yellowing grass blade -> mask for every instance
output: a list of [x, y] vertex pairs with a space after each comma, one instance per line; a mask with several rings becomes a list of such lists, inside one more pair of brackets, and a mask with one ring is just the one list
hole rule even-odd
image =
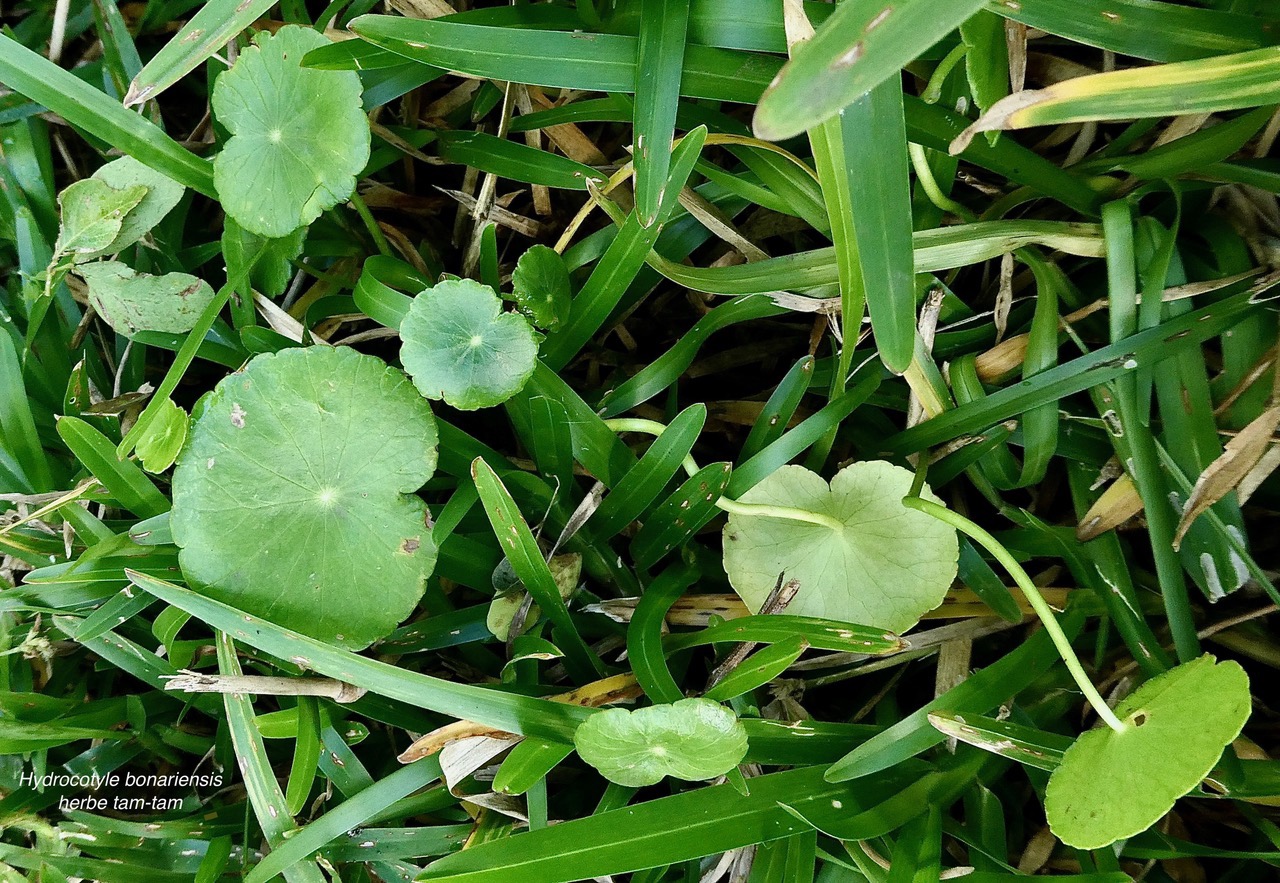
[[1210, 58], [1109, 72], [1066, 80], [1043, 89], [1018, 92], [998, 102], [953, 142], [950, 151], [954, 154], [964, 150], [977, 132], [1110, 119], [1145, 118], [1248, 108], [1280, 102], [1280, 48], [1272, 47]]

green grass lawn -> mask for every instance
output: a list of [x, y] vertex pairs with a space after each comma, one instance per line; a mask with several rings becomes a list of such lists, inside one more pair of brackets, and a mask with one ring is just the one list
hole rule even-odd
[[1280, 12], [1262, 0], [555, 0], [331, 0], [31, 0], [5, 6], [0, 56], [0, 882], [466, 883], [991, 883], [1031, 876], [1082, 883], [1262, 883], [1280, 863], [1277, 594], [1280, 234]]

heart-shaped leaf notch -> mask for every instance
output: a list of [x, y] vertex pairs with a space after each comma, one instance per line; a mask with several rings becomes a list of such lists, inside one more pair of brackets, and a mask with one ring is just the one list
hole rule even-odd
[[615, 708], [593, 714], [576, 729], [574, 739], [579, 756], [610, 781], [628, 787], [641, 787], [655, 784], [668, 776], [688, 781], [706, 780], [729, 772], [745, 757], [748, 746], [746, 730], [732, 711], [716, 702], [702, 698], [689, 698], [665, 705], [656, 705], [632, 711]]
[[1235, 661], [1218, 662], [1206, 654], [1151, 679], [1115, 707], [1114, 712], [1127, 726], [1122, 732], [1103, 726], [1083, 733], [1067, 751], [1049, 781], [1045, 796], [1045, 812], [1052, 831], [1062, 842], [1080, 849], [1096, 849], [1142, 832], [1168, 813], [1177, 799], [1192, 790], [1218, 762], [1225, 746], [1238, 736], [1250, 714], [1250, 687], [1245, 670]]
[[488, 287], [469, 279], [445, 280], [415, 297], [400, 327], [402, 363], [423, 395], [465, 411], [498, 405], [520, 391], [533, 373], [537, 356], [537, 345], [531, 325], [522, 315], [503, 311], [501, 299]]
[[[829, 484], [819, 475], [800, 466], [783, 466], [740, 497], [737, 502], [751, 507], [733, 508], [724, 530], [724, 561], [731, 585], [753, 612], [758, 612], [782, 573], [800, 582], [800, 589], [787, 611], [794, 614], [870, 625], [900, 633], [916, 624], [924, 613], [940, 605], [957, 572], [959, 548], [955, 530], [931, 517], [904, 507], [901, 502], [912, 486], [913, 474], [885, 461], [863, 461], [844, 467]], [[776, 518], [766, 513], [770, 506], [792, 513], [805, 510], [821, 517], [812, 522], [798, 520], [791, 514]]]
[[351, 649], [361, 649], [387, 634], [414, 610], [437, 556], [422, 501], [413, 495], [435, 472], [437, 435], [433, 414], [402, 372], [349, 348], [309, 347], [256, 356], [243, 371], [227, 376], [198, 404], [189, 439], [174, 473], [171, 525], [185, 578], [210, 596], [289, 629]]
[[324, 71], [300, 67], [303, 56], [309, 51], [330, 44], [325, 37], [311, 29], [290, 24], [273, 35], [262, 32], [255, 37], [255, 44], [242, 51], [235, 65], [217, 79], [212, 98], [213, 114], [232, 136], [214, 159], [214, 182], [224, 209], [244, 228], [263, 237], [281, 238], [317, 219], [323, 211], [350, 197], [370, 154], [370, 129], [361, 104], [362, 86], [355, 71]]

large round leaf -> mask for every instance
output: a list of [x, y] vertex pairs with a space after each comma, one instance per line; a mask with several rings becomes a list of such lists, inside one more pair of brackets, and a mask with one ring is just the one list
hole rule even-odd
[[172, 529], [185, 577], [211, 596], [280, 625], [354, 650], [386, 635], [413, 611], [437, 557], [421, 500], [411, 495], [435, 472], [437, 435], [431, 410], [400, 371], [348, 348], [310, 347], [255, 357], [244, 370], [226, 377], [201, 403], [174, 475]]
[[287, 25], [273, 36], [259, 32], [254, 45], [244, 50], [232, 69], [218, 77], [212, 97], [213, 113], [232, 136], [214, 159], [214, 183], [224, 209], [244, 228], [263, 237], [280, 238], [315, 220], [321, 212], [350, 197], [358, 175], [369, 159], [370, 129], [362, 108], [360, 79], [354, 71], [324, 71], [300, 67], [305, 53], [330, 42], [312, 29]]
[[[881, 460], [855, 463], [837, 472], [830, 485], [814, 472], [799, 466], [783, 466], [740, 497], [740, 502], [802, 509], [832, 517], [844, 524], [843, 529], [767, 515], [731, 514], [724, 530], [724, 562], [732, 586], [752, 611], [757, 613], [782, 574], [801, 583], [787, 613], [865, 624], [901, 633], [917, 623], [922, 615], [940, 604], [957, 572], [958, 542], [954, 529], [930, 516], [902, 506], [901, 499], [909, 493], [913, 478], [911, 472]], [[924, 497], [937, 500], [926, 488]]]
[[535, 367], [537, 347], [532, 328], [522, 315], [502, 311], [502, 301], [487, 287], [471, 280], [446, 280], [415, 297], [400, 327], [402, 341], [401, 360], [422, 394], [432, 399], [440, 399], [461, 410], [472, 410], [501, 404], [524, 387]]
[[1122, 733], [1102, 725], [1081, 735], [1064, 754], [1061, 763], [1051, 776], [1045, 794], [1046, 817], [1054, 834], [1066, 844], [1082, 849], [1100, 848], [1148, 829], [1170, 810], [1177, 799], [1195, 787], [1217, 763], [1225, 746], [1239, 735], [1250, 713], [1249, 677], [1236, 661], [1215, 662], [1212, 656], [1204, 655], [1151, 679], [1115, 707], [1115, 714], [1128, 725]]
[[748, 744], [745, 728], [730, 709], [705, 698], [689, 698], [667, 705], [658, 705], [631, 711], [615, 708], [593, 714], [575, 730], [575, 747], [582, 759], [611, 781], [623, 786], [640, 787], [655, 784], [667, 776], [692, 781], [711, 779], [734, 768], [746, 755]]

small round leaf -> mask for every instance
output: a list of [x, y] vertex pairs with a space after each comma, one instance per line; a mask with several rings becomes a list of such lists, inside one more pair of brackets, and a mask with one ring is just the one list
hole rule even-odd
[[401, 360], [420, 392], [429, 398], [443, 401], [463, 411], [499, 405], [521, 390], [534, 371], [538, 348], [531, 326], [522, 315], [502, 311], [502, 301], [487, 287], [469, 279], [443, 281], [414, 298], [400, 328], [402, 341]]
[[[731, 514], [724, 529], [725, 565], [731, 585], [752, 611], [757, 613], [776, 584], [780, 572], [801, 583], [787, 613], [864, 624], [900, 633], [916, 624], [924, 613], [939, 606], [957, 573], [958, 542], [955, 530], [929, 515], [905, 508], [900, 502], [911, 488], [913, 473], [882, 460], [853, 463], [836, 474], [830, 485], [815, 473], [800, 466], [783, 466], [740, 497], [740, 502], [798, 508], [832, 517], [844, 524], [844, 530], [772, 516]], [[926, 488], [923, 496], [938, 501]]]
[[186, 439], [189, 420], [187, 413], [170, 399], [164, 399], [154, 417], [138, 440], [135, 450], [144, 469], [154, 474], [161, 473], [173, 465]]
[[1116, 706], [1115, 714], [1129, 726], [1122, 733], [1102, 725], [1081, 735], [1064, 754], [1061, 763], [1048, 780], [1044, 809], [1052, 832], [1066, 844], [1081, 849], [1097, 849], [1144, 831], [1170, 811], [1177, 799], [1192, 790], [1214, 768], [1226, 746], [1239, 735], [1251, 711], [1249, 680], [1241, 665], [1233, 661], [1217, 663], [1211, 655], [1204, 655], [1153, 678]]
[[667, 705], [658, 705], [631, 711], [615, 708], [595, 713], [579, 726], [574, 737], [576, 750], [585, 762], [597, 769], [608, 780], [627, 787], [640, 787], [655, 784], [667, 776], [690, 781], [710, 779], [730, 771], [745, 757], [748, 746], [746, 730], [730, 709], [705, 698], [689, 698]]
[[353, 71], [324, 71], [300, 67], [303, 56], [309, 51], [329, 44], [330, 40], [308, 28], [290, 25], [282, 28], [273, 36], [261, 31], [255, 38], [255, 45], [243, 50], [235, 65], [217, 79], [212, 98], [213, 113], [232, 136], [214, 159], [214, 183], [225, 211], [248, 231], [269, 238], [281, 238], [312, 222], [325, 210], [348, 198], [369, 157], [370, 131], [363, 109], [359, 76]]
[[512, 276], [513, 297], [520, 311], [539, 327], [548, 331], [555, 331], [568, 316], [572, 301], [569, 272], [564, 260], [555, 250], [543, 245], [533, 245], [521, 255]]
[[309, 347], [256, 356], [243, 371], [227, 376], [201, 402], [173, 478], [172, 531], [185, 577], [212, 597], [295, 631], [356, 650], [386, 635], [414, 610], [437, 557], [421, 500], [412, 494], [435, 472], [437, 432], [431, 411], [403, 374], [373, 357], [346, 348]]

